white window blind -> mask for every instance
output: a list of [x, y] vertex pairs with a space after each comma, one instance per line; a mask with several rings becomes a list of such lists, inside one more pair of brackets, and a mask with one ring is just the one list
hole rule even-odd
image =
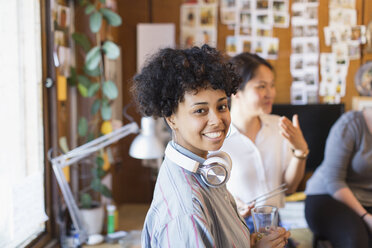
[[36, 0], [0, 0], [0, 129], [0, 247], [22, 247], [44, 229], [44, 223], [47, 219], [44, 203], [44, 167], [42, 113], [41, 55], [40, 12], [40, 2]]

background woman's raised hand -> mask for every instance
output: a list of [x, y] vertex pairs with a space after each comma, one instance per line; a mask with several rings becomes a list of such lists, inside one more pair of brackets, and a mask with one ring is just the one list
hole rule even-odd
[[308, 150], [308, 146], [306, 141], [304, 137], [299, 124], [298, 116], [296, 113], [294, 116], [293, 114], [292, 122], [287, 118], [283, 116], [283, 117], [280, 118], [279, 122], [280, 132], [282, 136], [288, 140], [290, 144], [292, 149], [297, 150], [298, 150], [304, 153]]

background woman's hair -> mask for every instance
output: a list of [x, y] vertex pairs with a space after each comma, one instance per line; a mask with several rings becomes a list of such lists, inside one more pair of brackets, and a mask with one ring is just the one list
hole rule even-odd
[[247, 82], [254, 78], [256, 75], [257, 70], [260, 65], [263, 65], [267, 67], [272, 71], [274, 71], [274, 70], [270, 63], [256, 54], [246, 53], [242, 53], [230, 59], [230, 62], [234, 65], [236, 73], [242, 78], [242, 82], [239, 86], [239, 90], [243, 90]]
[[228, 97], [232, 94], [236, 93], [238, 86], [241, 82], [241, 78], [236, 74], [232, 65], [224, 59], [221, 53], [207, 45], [203, 45], [201, 48], [195, 47], [188, 49], [176, 49], [168, 48], [162, 49], [148, 60], [140, 73], [133, 77], [133, 84], [131, 89], [133, 97], [142, 115], [146, 116], [163, 117], [167, 117], [176, 111], [179, 102], [183, 101], [185, 92], [196, 92], [200, 89], [212, 88], [216, 90], [223, 90]]

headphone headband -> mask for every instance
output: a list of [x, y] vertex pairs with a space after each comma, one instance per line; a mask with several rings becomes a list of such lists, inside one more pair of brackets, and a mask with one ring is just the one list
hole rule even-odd
[[[208, 186], [213, 187], [217, 187], [221, 186], [225, 184], [229, 178], [231, 169], [231, 160], [228, 154], [222, 151], [214, 152], [210, 153], [207, 159], [199, 162], [183, 153], [182, 150], [177, 149], [170, 143], [168, 143], [165, 153], [166, 157], [176, 164], [189, 171], [195, 173], [200, 174], [202, 179]], [[186, 150], [183, 152], [190, 152], [184, 148], [179, 147]]]

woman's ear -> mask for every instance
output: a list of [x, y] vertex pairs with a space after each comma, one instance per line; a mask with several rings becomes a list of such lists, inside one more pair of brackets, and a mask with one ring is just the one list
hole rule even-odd
[[175, 129], [176, 131], [176, 127], [174, 119], [174, 115], [172, 115], [168, 117], [165, 117], [165, 119], [170, 128], [174, 131]]

